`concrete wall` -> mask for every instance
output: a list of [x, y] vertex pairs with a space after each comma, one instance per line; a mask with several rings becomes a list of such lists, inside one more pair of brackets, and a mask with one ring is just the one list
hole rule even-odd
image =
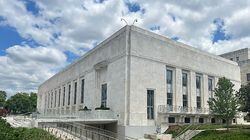
[[[60, 72], [45, 82], [39, 87], [38, 92], [39, 99], [38, 102], [38, 109], [40, 113], [44, 114], [48, 113], [45, 104], [45, 98], [49, 93], [57, 91], [57, 101], [59, 100], [58, 95], [59, 88], [62, 88], [61, 95], [61, 107], [53, 107], [48, 110], [58, 110], [62, 114], [64, 113], [73, 114], [78, 111], [80, 107], [86, 106], [93, 110], [97, 107], [100, 107], [101, 101], [101, 87], [100, 89], [102, 83], [107, 83], [108, 87], [107, 98], [107, 106], [119, 116], [119, 123], [122, 124], [124, 123], [125, 99], [125, 89], [126, 83], [125, 74], [126, 70], [125, 66], [126, 62], [126, 41], [127, 37], [126, 28], [128, 27], [124, 27], [109, 38], [103, 42], [95, 48], [86, 54], [76, 62], [67, 67], [66, 69]], [[81, 79], [85, 79], [84, 100], [84, 104], [80, 104], [81, 90]], [[72, 106], [74, 99], [74, 82], [77, 82], [77, 104]], [[71, 84], [71, 105], [67, 106], [68, 90], [68, 85]], [[65, 102], [66, 106], [62, 107], [63, 99], [63, 89], [64, 85], [66, 88], [66, 93]], [[54, 111], [53, 115], [60, 115], [59, 114]]]
[[233, 59], [233, 61], [237, 62], [235, 61], [237, 61], [236, 57], [239, 57], [239, 61], [241, 61], [248, 60], [250, 57], [250, 50], [248, 48], [244, 48], [244, 49], [237, 50], [232, 52], [230, 52], [223, 54], [219, 55], [225, 58], [230, 60]]
[[241, 72], [241, 80], [242, 84], [246, 84], [250, 82], [248, 81], [247, 80], [247, 73], [250, 73], [250, 58], [249, 60], [243, 61], [242, 61], [239, 63]]
[[[231, 52], [220, 55], [221, 56], [227, 59], [232, 59], [233, 57], [233, 61], [237, 62], [239, 64], [241, 73], [241, 80], [242, 84], [246, 84], [248, 83], [247, 78], [247, 73], [250, 73], [250, 50], [249, 48], [245, 48], [243, 49], [242, 49]], [[236, 60], [236, 57], [239, 57], [239, 61]]]
[[[224, 76], [236, 84], [235, 88], [239, 88], [240, 82], [240, 70], [236, 63], [226, 59], [204, 52], [198, 50], [180, 43], [178, 43], [161, 36], [139, 28], [132, 26], [131, 37], [131, 55], [130, 92], [129, 125], [134, 126], [154, 126], [156, 123], [158, 105], [166, 105], [167, 98], [166, 95], [166, 67], [172, 67], [174, 72], [174, 79], [173, 83], [174, 89], [173, 105], [182, 106], [182, 79], [181, 74], [183, 69], [189, 72], [189, 106], [194, 107], [196, 106], [196, 94], [195, 79], [196, 73], [202, 74], [202, 83], [201, 100], [202, 107], [208, 107], [207, 103], [208, 97], [208, 91], [207, 80], [208, 76], [214, 77], [214, 81], [218, 81], [218, 78]], [[153, 89], [155, 92], [155, 120], [147, 120], [147, 89]]]

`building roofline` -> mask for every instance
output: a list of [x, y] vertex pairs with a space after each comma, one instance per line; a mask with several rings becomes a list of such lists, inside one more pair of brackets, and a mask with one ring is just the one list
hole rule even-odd
[[60, 71], [59, 72], [55, 74], [51, 77], [45, 81], [41, 84], [40, 84], [39, 88], [44, 84], [49, 81], [53, 78], [60, 74], [60, 73], [64, 73], [62, 72], [66, 71], [72, 67], [80, 62], [85, 58], [96, 51], [101, 48], [111, 40], [127, 30], [129, 26], [130, 25], [126, 25], [120, 29], [107, 38], [105, 39], [100, 43], [88, 51], [83, 55], [79, 58], [74, 61], [70, 64], [68, 65]]
[[215, 55], [211, 53], [207, 52], [204, 51], [185, 44], [168, 38], [167, 37], [142, 28], [132, 25], [126, 25], [119, 30], [112, 34], [111, 36], [104, 40], [99, 44], [98, 45], [87, 52], [82, 56], [78, 59], [73, 62], [51, 77], [47, 80], [42, 83], [39, 87], [39, 88], [47, 82], [51, 80], [53, 78], [65, 71], [82, 61], [85, 58], [96, 51], [101, 48], [107, 43], [114, 38], [129, 29], [130, 26], [132, 31], [137, 31], [143, 34], [148, 35], [157, 39], [168, 42], [170, 44], [176, 45], [185, 49], [188, 49], [195, 52], [200, 53], [207, 56], [212, 57], [215, 59], [226, 62], [231, 64], [238, 65], [237, 63], [224, 58], [220, 56]]
[[246, 50], [249, 51], [249, 48], [244, 48], [240, 49], [228, 52], [221, 54], [218, 56], [222, 56], [234, 53], [238, 52], [242, 52]]
[[239, 65], [235, 62], [222, 57], [205, 51], [199, 49], [183, 43], [176, 41], [173, 40], [168, 38], [167, 37], [153, 32], [136, 26], [132, 25], [131, 24], [132, 28], [131, 29], [135, 31], [137, 31], [143, 34], [146, 34], [157, 39], [168, 42], [170, 44], [176, 45], [185, 49], [186, 49], [205, 55], [211, 57], [220, 61], [222, 61], [226, 62], [230, 64], [237, 65], [237, 66]]

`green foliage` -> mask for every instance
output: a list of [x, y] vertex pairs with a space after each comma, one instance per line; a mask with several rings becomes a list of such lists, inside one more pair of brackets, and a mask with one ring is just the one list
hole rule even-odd
[[30, 92], [30, 110], [31, 112], [35, 112], [37, 107], [37, 94], [32, 92], [31, 94]]
[[240, 106], [239, 110], [245, 112], [250, 112], [250, 83], [246, 84], [248, 85], [242, 85], [239, 91], [238, 93], [237, 91], [237, 96], [239, 99]]
[[35, 128], [12, 128], [9, 123], [7, 123], [4, 119], [0, 118], [0, 139], [7, 140], [58, 140], [52, 135], [51, 135], [47, 132], [41, 129]]
[[[193, 130], [197, 128], [197, 125], [191, 125], [193, 126], [185, 125], [171, 125], [173, 126], [169, 126], [169, 127], [165, 133], [170, 134], [172, 134], [173, 137], [175, 137], [182, 132], [185, 133], [182, 131], [187, 130]], [[202, 130], [208, 130], [221, 128], [225, 128], [228, 126], [217, 124], [200, 124], [199, 129]], [[243, 127], [239, 125], [232, 125], [234, 126], [230, 126], [230, 128], [250, 128], [250, 126], [245, 125], [244, 127]], [[188, 128], [188, 129], [185, 128], [189, 127]]]
[[6, 97], [6, 92], [4, 91], [0, 91], [0, 107], [3, 107], [5, 105]]
[[36, 93], [29, 93], [31, 94], [25, 93], [18, 93], [13, 96], [12, 96], [7, 100], [6, 104], [6, 108], [8, 108], [12, 113], [16, 114], [20, 114], [32, 112], [36, 111], [37, 97]]
[[224, 119], [227, 121], [227, 127], [229, 124], [230, 120], [231, 120], [235, 117], [237, 109], [238, 103], [236, 96], [234, 94], [234, 89], [233, 91], [234, 84], [231, 83], [230, 80], [223, 77], [224, 78], [220, 78], [218, 82], [214, 92], [215, 98], [213, 98], [208, 101], [209, 107], [213, 114], [219, 118]]
[[169, 127], [166, 131], [165, 133], [168, 134], [172, 134], [173, 137], [175, 137], [183, 131], [188, 125], [182, 125], [184, 126], [176, 125], [171, 125], [173, 126], [169, 126]]
[[241, 129], [237, 130], [231, 130], [228, 132], [229, 131], [217, 130], [210, 130], [204, 131], [200, 133], [196, 136], [191, 140], [249, 140], [250, 136], [250, 130], [246, 129]]
[[[173, 136], [174, 137], [178, 135], [179, 134], [185, 130], [193, 130], [197, 128], [197, 125], [191, 125], [193, 126], [187, 125], [173, 125], [169, 126], [169, 127], [165, 133], [168, 134], [172, 134]], [[226, 125], [218, 124], [202, 124], [199, 126], [199, 130], [212, 130], [221, 128], [225, 128], [227, 127]], [[238, 129], [248, 129], [250, 132], [250, 125], [232, 125], [230, 126], [229, 127], [229, 128]], [[188, 128], [188, 129], [185, 128], [189, 127]]]

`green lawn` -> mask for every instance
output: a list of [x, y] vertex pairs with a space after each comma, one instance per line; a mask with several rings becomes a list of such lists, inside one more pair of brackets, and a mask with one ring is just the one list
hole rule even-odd
[[[198, 125], [192, 125], [192, 126], [187, 129], [189, 130], [193, 130], [197, 128], [197, 126], [199, 126], [199, 128], [197, 129], [202, 130], [209, 130], [221, 128], [226, 128], [226, 125], [218, 124], [200, 124]], [[171, 134], [172, 134], [173, 137], [175, 137], [186, 129], [189, 125], [177, 125], [173, 126], [170, 126], [168, 130], [164, 133]], [[239, 129], [246, 129], [250, 130], [250, 126], [248, 125], [233, 125], [229, 126], [230, 128]]]
[[193, 138], [191, 139], [194, 140], [250, 140], [250, 130], [248, 129], [239, 129], [235, 130], [231, 130], [228, 132], [224, 130], [223, 131], [221, 130], [207, 130], [202, 132]]
[[41, 129], [35, 128], [15, 128], [11, 127], [9, 123], [7, 123], [4, 119], [0, 118], [0, 139], [3, 140], [58, 140], [57, 138], [45, 131]]

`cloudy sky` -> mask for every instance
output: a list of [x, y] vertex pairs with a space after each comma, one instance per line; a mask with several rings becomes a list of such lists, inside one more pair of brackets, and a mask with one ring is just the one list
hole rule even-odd
[[218, 54], [246, 47], [250, 47], [250, 1], [248, 0], [188, 0], [0, 0], [0, 90], [4, 90], [8, 92], [9, 96], [19, 91], [36, 91], [39, 84], [40, 84], [67, 65], [94, 47], [100, 42], [125, 25], [121, 18], [125, 19], [131, 24], [134, 19], [138, 19], [137, 26], [141, 27], [166, 36], [174, 40], [182, 42], [211, 53]]

